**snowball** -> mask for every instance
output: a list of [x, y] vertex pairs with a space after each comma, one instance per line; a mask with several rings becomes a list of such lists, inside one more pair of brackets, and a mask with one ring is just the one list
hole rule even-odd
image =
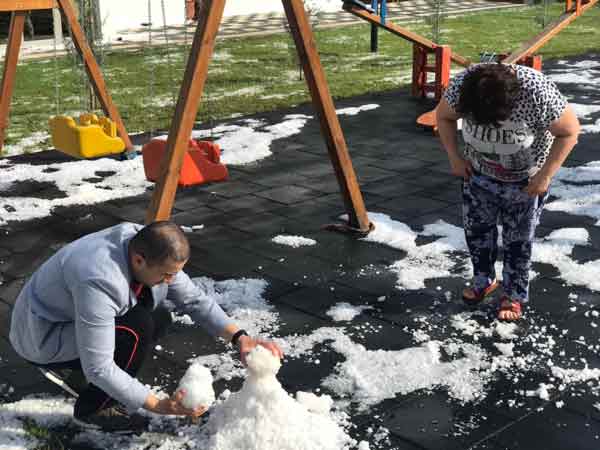
[[368, 442], [366, 441], [361, 441], [358, 446], [357, 449], [358, 450], [370, 450], [370, 447]]
[[297, 248], [303, 246], [313, 246], [318, 243], [314, 239], [306, 238], [301, 236], [289, 235], [278, 235], [273, 238], [272, 242], [282, 245], [292, 246], [290, 247]]
[[281, 366], [280, 359], [274, 356], [271, 351], [262, 346], [257, 346], [253, 351], [249, 353], [246, 359], [248, 371], [253, 375], [259, 378], [270, 376], [274, 376], [279, 370]]
[[350, 447], [352, 440], [324, 409], [326, 399], [317, 399], [309, 395], [299, 394], [301, 398], [320, 408], [321, 413], [313, 413], [303, 404], [288, 395], [275, 376], [280, 366], [279, 360], [266, 348], [258, 346], [248, 356], [248, 376], [239, 392], [231, 394], [227, 400], [214, 407], [205, 428], [207, 444], [202, 443], [203, 450], [338, 450]]
[[514, 355], [513, 351], [514, 345], [513, 343], [494, 343], [494, 345], [503, 355], [508, 356], [510, 357]]
[[310, 411], [315, 413], [324, 414], [328, 414], [331, 409], [333, 405], [333, 399], [328, 395], [318, 396], [312, 393], [299, 391], [296, 394], [296, 400], [303, 405]]
[[353, 319], [362, 313], [362, 311], [373, 308], [369, 306], [355, 306], [345, 302], [341, 302], [329, 309], [326, 313], [328, 316], [332, 317], [334, 321], [349, 321]]
[[209, 407], [215, 402], [215, 393], [212, 386], [213, 380], [210, 370], [198, 363], [193, 363], [187, 370], [180, 382], [177, 390], [184, 390], [185, 394], [182, 401], [183, 406], [190, 409], [195, 409], [201, 406], [205, 407]]

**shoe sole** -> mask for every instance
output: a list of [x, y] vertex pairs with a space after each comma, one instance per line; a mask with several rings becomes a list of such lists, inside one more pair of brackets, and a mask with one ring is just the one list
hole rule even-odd
[[135, 434], [137, 430], [107, 430], [98, 425], [89, 423], [78, 419], [75, 417], [73, 417], [73, 423], [83, 429], [91, 431], [97, 431], [119, 435], [128, 435]]
[[79, 398], [79, 394], [70, 386], [56, 373], [50, 370], [39, 368], [40, 371], [47, 379], [55, 384], [75, 398]]
[[462, 299], [465, 304], [472, 307], [476, 307], [485, 301], [487, 297], [488, 297], [496, 291], [500, 285], [497, 280], [495, 283], [489, 286], [484, 290], [483, 295], [479, 298], [467, 298], [463, 294]]

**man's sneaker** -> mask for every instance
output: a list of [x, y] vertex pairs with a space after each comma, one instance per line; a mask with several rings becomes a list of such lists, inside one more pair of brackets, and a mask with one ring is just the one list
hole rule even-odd
[[89, 386], [82, 372], [78, 370], [64, 369], [54, 369], [52, 370], [44, 368], [38, 368], [47, 379], [53, 382], [69, 394], [78, 399], [80, 393], [84, 391]]
[[136, 413], [132, 414], [125, 413], [122, 408], [114, 406], [113, 407], [105, 408], [85, 416], [75, 414], [74, 418], [74, 422], [81, 427], [90, 430], [94, 430], [119, 434], [130, 434], [146, 430], [149, 422], [148, 418]]

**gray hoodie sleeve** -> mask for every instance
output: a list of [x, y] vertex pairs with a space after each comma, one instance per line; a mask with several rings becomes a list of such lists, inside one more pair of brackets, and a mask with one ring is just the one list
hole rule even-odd
[[194, 321], [199, 324], [214, 336], [220, 335], [226, 326], [233, 323], [231, 319], [223, 310], [214, 299], [206, 295], [189, 277], [185, 272], [180, 271], [168, 287], [167, 299], [171, 301], [177, 306], [179, 310], [190, 315]]
[[82, 368], [87, 380], [98, 387], [114, 399], [122, 403], [129, 408], [136, 409], [142, 407], [150, 392], [149, 388], [117, 366], [114, 360], [115, 342], [115, 328], [116, 306], [102, 280], [89, 280], [71, 287], [72, 293], [75, 300], [75, 331]]

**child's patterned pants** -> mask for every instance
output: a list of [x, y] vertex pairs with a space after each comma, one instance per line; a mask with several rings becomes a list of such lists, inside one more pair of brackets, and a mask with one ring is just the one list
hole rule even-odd
[[548, 193], [531, 198], [524, 190], [528, 181], [512, 183], [498, 181], [486, 176], [477, 174], [463, 183], [463, 221], [467, 244], [470, 251], [474, 274], [474, 288], [479, 289], [484, 288], [496, 279], [495, 264], [498, 252], [498, 223], [502, 226], [503, 259], [502, 286], [505, 294], [512, 299], [527, 302], [528, 298], [532, 245], [536, 228]]

